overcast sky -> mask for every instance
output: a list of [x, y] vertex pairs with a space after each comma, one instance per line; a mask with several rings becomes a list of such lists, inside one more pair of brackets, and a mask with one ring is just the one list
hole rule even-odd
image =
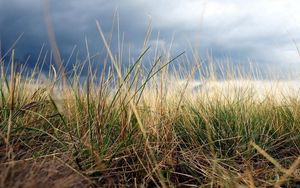
[[[177, 52], [182, 51], [189, 51], [189, 43], [203, 55], [207, 50], [212, 51], [214, 57], [221, 60], [229, 56], [235, 62], [246, 62], [250, 59], [259, 64], [267, 64], [273, 66], [287, 66], [300, 67], [300, 60], [295, 43], [300, 46], [300, 0], [254, 0], [250, 1], [238, 0], [83, 0], [50, 0], [50, 14], [52, 18], [55, 32], [59, 47], [64, 57], [71, 52], [74, 45], [84, 54], [84, 41], [86, 36], [94, 54], [101, 46], [101, 41], [97, 32], [95, 20], [99, 20], [105, 32], [109, 33], [112, 23], [114, 12], [117, 8], [120, 16], [120, 30], [125, 34], [125, 45], [130, 45], [137, 52], [141, 49], [148, 24], [151, 18], [153, 31], [150, 44], [155, 44], [158, 30], [160, 34], [160, 45], [168, 46], [174, 34], [173, 50]], [[16, 47], [17, 56], [23, 58], [28, 54], [38, 54], [43, 43], [48, 44], [47, 32], [44, 19], [43, 0], [0, 0], [0, 38], [3, 51], [7, 50], [23, 32], [23, 35]]]

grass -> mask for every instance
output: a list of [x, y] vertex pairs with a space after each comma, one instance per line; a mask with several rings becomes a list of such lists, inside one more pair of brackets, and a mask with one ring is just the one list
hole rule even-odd
[[[173, 57], [167, 53], [160, 56], [154, 55], [152, 66], [146, 70], [142, 67], [149, 49], [147, 45], [148, 32], [140, 56], [125, 69], [121, 66], [122, 50], [114, 55], [109, 46], [111, 39], [106, 39], [98, 22], [97, 24], [100, 36], [104, 43], [107, 59], [103, 60], [103, 70], [92, 68], [92, 57], [88, 54], [84, 62], [75, 65], [73, 71], [67, 76], [51, 64], [48, 76], [43, 76], [44, 72], [38, 71], [38, 64], [29, 75], [25, 68], [18, 72], [14, 71], [14, 50], [9, 60], [1, 61], [2, 68], [0, 88], [0, 187], [22, 186], [27, 187], [40, 186], [63, 187], [187, 187], [298, 187], [300, 180], [300, 135], [300, 102], [297, 87], [286, 87], [289, 82], [265, 81], [258, 81], [251, 70], [246, 76], [240, 69], [233, 66], [221, 73], [225, 79], [219, 80], [217, 71], [214, 63], [210, 61], [210, 66], [205, 67], [198, 61], [194, 61], [189, 73], [183, 74], [184, 68], [179, 66], [171, 72], [173, 62], [186, 60], [183, 53]], [[5, 73], [3, 64], [11, 63], [10, 74]], [[88, 73], [86, 79], [82, 81], [83, 67], [87, 67]], [[196, 72], [201, 75], [197, 83], [193, 77]]]

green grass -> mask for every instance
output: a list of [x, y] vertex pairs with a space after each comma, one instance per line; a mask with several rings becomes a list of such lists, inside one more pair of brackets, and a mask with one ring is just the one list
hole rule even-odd
[[[278, 186], [293, 187], [299, 186], [300, 176], [299, 164], [300, 160], [300, 102], [297, 94], [283, 95], [266, 90], [260, 98], [251, 81], [251, 72], [243, 79], [237, 70], [226, 72], [226, 77], [234, 81], [237, 77], [244, 87], [237, 86], [233, 83], [217, 80], [213, 62], [203, 70], [200, 63], [194, 62], [194, 66], [186, 74], [184, 84], [178, 84], [182, 77], [183, 67], [179, 67], [171, 74], [169, 70], [175, 61], [184, 61], [183, 54], [171, 57], [167, 54], [153, 58], [152, 68], [143, 70], [144, 58], [150, 48], [143, 48], [138, 58], [125, 70], [120, 70], [120, 54], [113, 55], [98, 23], [98, 29], [106, 47], [107, 55], [112, 63], [103, 62], [105, 71], [92, 70], [89, 54], [85, 62], [89, 72], [86, 81], [80, 81], [82, 66], [77, 64], [72, 72], [73, 77], [64, 78], [64, 74], [56, 75], [56, 69], [50, 70], [48, 79], [42, 79], [44, 73], [35, 70], [28, 76], [23, 69], [20, 74], [13, 71], [8, 75], [2, 71], [0, 85], [0, 186], [15, 186], [14, 182], [21, 182], [25, 186], [31, 186], [41, 178], [50, 185], [58, 179], [39, 176], [43, 168], [33, 168], [32, 176], [25, 179], [19, 178], [18, 173], [24, 174], [29, 169], [28, 164], [34, 162], [33, 166], [47, 164], [52, 161], [63, 161], [63, 171], [71, 171], [70, 178], [77, 182], [85, 182], [82, 186], [92, 184], [96, 186], [163, 187], [254, 187]], [[201, 81], [206, 83], [200, 91], [193, 92], [189, 87], [198, 68], [208, 76], [200, 77]], [[72, 181], [66, 181], [57, 185], [63, 187], [73, 186]], [[55, 165], [61, 166], [56, 162], [52, 166], [46, 165], [48, 169], [56, 169]], [[14, 70], [14, 57], [12, 53], [11, 70]], [[18, 168], [19, 162], [24, 165]], [[26, 169], [20, 172], [20, 168]]]

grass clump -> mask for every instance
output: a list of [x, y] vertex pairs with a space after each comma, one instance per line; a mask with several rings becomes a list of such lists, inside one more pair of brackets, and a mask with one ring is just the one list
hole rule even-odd
[[[14, 53], [9, 61], [11, 65], [11, 74], [6, 74], [2, 70], [0, 88], [0, 132], [1, 186], [17, 186], [21, 184], [28, 187], [41, 185], [41, 181], [48, 186], [97, 186], [174, 187], [239, 187], [282, 186], [291, 187], [299, 185], [300, 141], [299, 132], [300, 110], [300, 102], [296, 91], [300, 88], [289, 88], [291, 92], [282, 95], [281, 88], [275, 89], [266, 85], [267, 81], [259, 81], [248, 75], [242, 76], [238, 70], [226, 73], [225, 79], [218, 80], [213, 62], [205, 68], [197, 61], [185, 78], [180, 77], [182, 71], [180, 65], [176, 71], [169, 71], [175, 61], [184, 61], [183, 54], [171, 58], [169, 54], [154, 56], [152, 66], [148, 69], [143, 69], [143, 62], [148, 51], [147, 39], [139, 57], [125, 69], [121, 68], [121, 53], [114, 55], [98, 23], [99, 35], [103, 39], [108, 58], [103, 63], [102, 70], [94, 69], [89, 52], [85, 62], [75, 65], [71, 74], [58, 74], [55, 68], [49, 71], [49, 77], [43, 78], [44, 73], [35, 68], [29, 76], [25, 69], [18, 72], [14, 71]], [[193, 75], [199, 67], [200, 80], [193, 80]], [[24, 174], [31, 168], [33, 173], [27, 175], [25, 180], [20, 175]], [[88, 71], [85, 81], [82, 74], [85, 66]], [[57, 176], [68, 179], [62, 183]], [[271, 87], [279, 83], [273, 79]]]

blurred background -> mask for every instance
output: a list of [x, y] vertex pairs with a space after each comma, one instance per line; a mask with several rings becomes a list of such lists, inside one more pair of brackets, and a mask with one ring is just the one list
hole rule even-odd
[[[75, 58], [83, 60], [87, 56], [85, 38], [88, 42], [90, 54], [95, 58], [95, 64], [103, 59], [101, 52], [103, 45], [97, 29], [95, 20], [99, 21], [107, 39], [111, 32], [115, 13], [119, 14], [119, 29], [120, 37], [124, 36], [124, 43], [123, 64], [128, 63], [128, 49], [135, 59], [141, 53], [148, 26], [151, 24], [152, 30], [148, 45], [150, 49], [149, 54], [150, 61], [157, 45], [162, 52], [169, 49], [172, 43], [170, 52], [173, 56], [185, 50], [186, 56], [192, 60], [196, 53], [204, 63], [207, 58], [207, 54], [211, 55], [215, 62], [230, 62], [241, 65], [253, 62], [263, 69], [267, 67], [273, 71], [284, 74], [287, 70], [300, 71], [300, 56], [296, 48], [300, 45], [300, 13], [298, 9], [300, 5], [300, 1], [294, 0], [255, 0], [251, 1], [235, 0], [130, 0], [87, 0], [83, 1], [77, 0], [52, 0], [48, 2], [49, 6], [45, 6], [45, 1], [37, 0], [0, 0], [0, 30], [1, 52], [2, 56], [15, 44], [17, 62], [21, 64], [27, 60], [29, 67], [33, 67], [39, 56], [49, 58], [51, 53], [47, 31], [45, 15], [50, 17], [58, 47], [65, 63], [72, 52], [71, 62], [68, 66], [76, 62]], [[114, 30], [111, 47], [112, 51], [117, 53], [118, 46], [117, 22], [115, 18]], [[9, 59], [9, 53], [4, 59]]]

